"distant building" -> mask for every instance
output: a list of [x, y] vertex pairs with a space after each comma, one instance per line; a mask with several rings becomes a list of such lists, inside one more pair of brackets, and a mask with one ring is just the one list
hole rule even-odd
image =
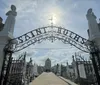
[[38, 73], [39, 75], [44, 72], [44, 66], [38, 66]]
[[69, 65], [67, 61], [66, 73], [67, 74], [66, 77], [72, 80], [75, 75], [73, 67], [73, 65]]
[[61, 63], [61, 76], [65, 78], [67, 77], [67, 73], [66, 70], [67, 70], [65, 65], [62, 65]]
[[56, 66], [55, 64], [52, 68], [52, 72], [56, 74], [57, 76], [61, 76], [65, 78], [66, 78], [67, 75], [66, 70], [66, 66], [61, 64], [62, 65], [58, 64]]
[[33, 72], [34, 67], [32, 63], [32, 59], [30, 57], [30, 61], [27, 63], [26, 68], [26, 76], [25, 74], [27, 83], [28, 84], [34, 79], [34, 75]]
[[46, 72], [50, 72], [51, 70], [51, 60], [48, 58], [45, 62], [45, 70]]
[[58, 63], [56, 69], [58, 70], [56, 72], [58, 73], [56, 73], [59, 77], [61, 74], [61, 65], [59, 64]]
[[55, 66], [52, 66], [51, 71], [56, 74], [57, 74], [57, 65], [53, 65]]
[[35, 63], [34, 62], [33, 71], [34, 77], [37, 77], [39, 75], [38, 72], [38, 65]]

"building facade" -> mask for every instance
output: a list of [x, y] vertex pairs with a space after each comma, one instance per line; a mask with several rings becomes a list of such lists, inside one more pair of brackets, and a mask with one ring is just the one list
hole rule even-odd
[[48, 58], [45, 62], [45, 70], [46, 72], [50, 72], [51, 70], [51, 60]]

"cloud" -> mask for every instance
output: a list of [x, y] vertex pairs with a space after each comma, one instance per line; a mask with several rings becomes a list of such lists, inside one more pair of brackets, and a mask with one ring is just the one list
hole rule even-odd
[[[1, 0], [0, 6], [1, 16], [2, 14], [5, 21], [6, 17], [5, 15], [4, 17], [4, 13], [5, 13], [10, 10], [10, 5], [12, 4], [16, 5], [17, 11], [16, 24], [15, 22], [14, 36], [17, 37], [27, 32], [37, 28], [40, 27], [46, 26], [50, 25], [50, 21], [47, 19], [50, 19], [52, 15], [58, 19], [57, 23], [55, 25], [61, 26], [74, 32], [86, 38], [88, 38], [87, 34], [88, 24], [85, 16], [88, 8], [92, 7], [94, 11], [94, 14], [96, 14], [98, 18], [100, 16], [100, 12], [98, 11], [100, 8], [99, 1], [100, 3], [100, 1], [96, 0], [76, 0], [7, 0]], [[14, 57], [18, 57], [18, 55], [26, 51], [27, 51], [27, 62], [31, 56], [35, 62], [38, 64], [42, 64], [43, 65], [47, 57], [48, 59], [48, 57], [52, 60], [53, 64], [60, 63], [65, 63], [67, 59], [71, 64], [72, 59], [71, 57], [75, 52], [79, 52], [83, 55], [81, 56], [86, 56], [87, 59], [88, 54], [82, 53], [77, 49], [72, 47], [72, 46], [64, 44], [60, 41], [58, 40], [53, 43], [49, 42], [51, 41], [46, 41], [38, 44], [37, 42], [35, 45], [31, 45], [30, 47], [23, 50], [13, 55]]]

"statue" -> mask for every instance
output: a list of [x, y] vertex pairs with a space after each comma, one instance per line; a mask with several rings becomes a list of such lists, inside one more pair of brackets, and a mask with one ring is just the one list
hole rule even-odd
[[2, 24], [3, 19], [0, 17], [0, 31], [2, 31], [4, 26], [3, 22]]
[[92, 11], [92, 8], [88, 9], [86, 16], [87, 20], [88, 20], [88, 24], [89, 28], [90, 36], [93, 37], [92, 35], [94, 35], [95, 33], [95, 36], [98, 31], [99, 31], [98, 25], [96, 19], [96, 17]]
[[29, 62], [32, 63], [32, 59], [31, 57]]
[[17, 16], [16, 7], [13, 5], [11, 5], [11, 10], [6, 13], [7, 17], [8, 16], [5, 22], [4, 28], [7, 29], [9, 29], [7, 30], [11, 33], [13, 33], [14, 29], [15, 21], [15, 17]]

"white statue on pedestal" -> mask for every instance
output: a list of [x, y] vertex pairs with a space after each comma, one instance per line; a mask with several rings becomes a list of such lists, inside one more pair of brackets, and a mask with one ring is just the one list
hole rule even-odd
[[11, 5], [11, 10], [6, 13], [7, 17], [8, 16], [5, 22], [4, 29], [8, 29], [9, 32], [13, 34], [15, 22], [15, 17], [17, 16], [16, 7], [13, 5]]
[[87, 17], [89, 29], [90, 37], [93, 38], [98, 35], [99, 30], [98, 25], [96, 19], [96, 17], [92, 11], [92, 8], [88, 9], [86, 16]]

